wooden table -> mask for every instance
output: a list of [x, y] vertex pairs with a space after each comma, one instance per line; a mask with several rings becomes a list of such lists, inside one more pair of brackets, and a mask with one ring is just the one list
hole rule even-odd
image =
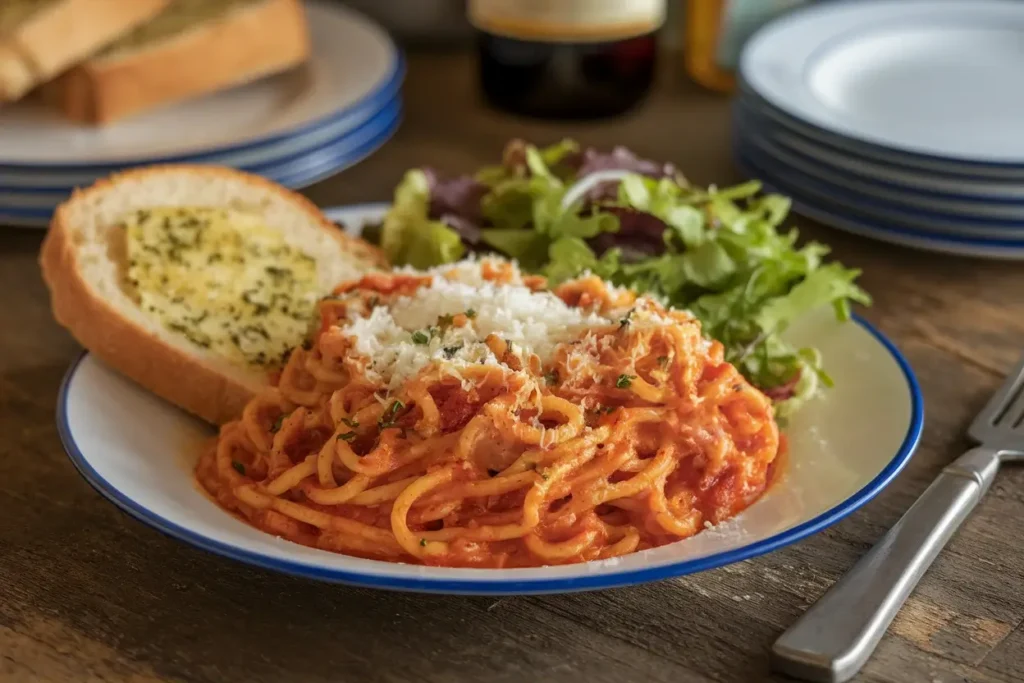
[[[807, 224], [805, 234], [829, 242], [841, 261], [864, 269], [863, 283], [877, 301], [865, 315], [898, 343], [918, 374], [926, 398], [927, 424], [920, 450], [894, 484], [866, 507], [820, 535], [765, 557], [689, 577], [626, 589], [575, 595], [497, 599], [395, 594], [316, 583], [253, 569], [186, 546], [128, 518], [87, 486], [62, 451], [54, 423], [54, 407], [61, 376], [80, 349], [52, 320], [36, 261], [41, 231], [0, 230], [0, 592], [0, 680], [22, 683], [38, 681], [197, 681], [222, 683], [362, 681], [514, 682], [770, 681], [767, 653], [770, 642], [881, 536], [964, 445], [963, 430], [1024, 347], [1024, 267], [908, 251]], [[511, 135], [547, 142], [569, 135], [597, 145], [625, 144], [645, 156], [677, 162], [698, 183], [737, 181], [729, 156], [728, 102], [685, 85], [679, 73], [667, 73], [652, 101], [634, 117], [591, 126], [524, 123], [483, 109], [478, 102], [469, 58], [423, 54], [410, 60], [406, 120], [398, 135], [370, 160], [308, 191], [320, 205], [385, 200], [406, 167], [427, 163], [457, 172], [494, 159]], [[859, 680], [934, 683], [1024, 681], [1024, 470], [1007, 470], [912, 596]]]

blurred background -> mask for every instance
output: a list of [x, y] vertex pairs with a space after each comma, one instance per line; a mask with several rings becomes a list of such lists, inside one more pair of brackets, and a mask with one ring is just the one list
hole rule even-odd
[[[66, 35], [66, 26], [47, 19], [38, 0], [10, 0], [0, 5], [0, 225], [45, 228], [55, 207], [74, 190], [118, 170], [169, 161], [229, 165], [309, 193], [324, 205], [363, 199], [338, 193], [347, 183], [321, 184], [374, 155], [406, 124], [420, 132], [401, 138], [403, 164], [468, 167], [481, 162], [468, 137], [462, 145], [431, 143], [423, 131], [473, 119], [495, 156], [511, 134], [547, 142], [566, 136], [593, 142], [612, 139], [652, 159], [662, 154], [652, 134], [691, 137], [689, 159], [674, 159], [696, 183], [727, 182], [719, 166], [694, 161], [729, 154], [735, 175], [761, 179], [766, 187], [792, 197], [797, 211], [835, 229], [932, 251], [1024, 260], [1024, 158], [1017, 113], [1024, 104], [1020, 89], [1005, 86], [1019, 80], [1024, 3], [1000, 0], [386, 0], [105, 0], [123, 6], [118, 26]], [[400, 172], [392, 167], [389, 178], [366, 183], [393, 186]], [[53, 5], [73, 13], [78, 3], [54, 0]]]

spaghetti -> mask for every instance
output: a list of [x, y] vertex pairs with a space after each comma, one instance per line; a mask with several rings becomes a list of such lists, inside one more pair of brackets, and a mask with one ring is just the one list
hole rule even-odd
[[724, 360], [722, 345], [702, 339], [698, 322], [690, 315], [587, 276], [547, 291], [543, 279], [524, 276], [507, 261], [483, 260], [425, 272], [376, 273], [342, 285], [320, 305], [320, 326], [311, 345], [293, 351], [274, 386], [252, 400], [239, 420], [226, 425], [197, 466], [197, 478], [218, 502], [262, 530], [305, 545], [367, 558], [445, 566], [524, 567], [604, 559], [677, 541], [736, 514], [762, 495], [781, 442], [770, 401]]

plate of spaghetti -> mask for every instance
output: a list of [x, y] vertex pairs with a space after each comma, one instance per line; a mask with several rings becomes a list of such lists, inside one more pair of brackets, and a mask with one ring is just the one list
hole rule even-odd
[[[705, 335], [695, 314], [586, 272], [554, 283], [503, 258], [478, 256], [439, 266], [375, 272], [341, 283], [320, 304], [308, 342], [291, 350], [270, 387], [253, 397], [239, 418], [214, 431], [86, 355], [69, 370], [58, 401], [58, 429], [75, 465], [95, 488], [133, 516], [180, 540], [226, 557], [296, 575], [370, 587], [442, 593], [518, 594], [600, 589], [678, 576], [754, 557], [817, 533], [871, 500], [906, 464], [921, 434], [922, 400], [909, 365], [889, 341], [860, 317], [840, 323], [828, 306], [788, 326], [784, 337], [798, 348], [813, 344], [834, 385], [780, 424], [771, 397], [727, 360], [724, 344]], [[363, 205], [334, 214], [352, 225], [381, 219], [382, 208]]]

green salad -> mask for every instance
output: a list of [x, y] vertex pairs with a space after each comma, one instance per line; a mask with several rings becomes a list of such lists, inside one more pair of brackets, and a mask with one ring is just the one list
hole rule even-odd
[[783, 419], [820, 390], [832, 383], [815, 348], [793, 348], [780, 335], [792, 321], [822, 306], [831, 305], [840, 321], [849, 319], [851, 302], [870, 304], [870, 297], [854, 283], [860, 271], [822, 261], [829, 248], [813, 242], [797, 246], [798, 231], [781, 229], [791, 206], [786, 197], [761, 193], [757, 181], [722, 189], [692, 187], [673, 166], [641, 159], [622, 147], [604, 153], [567, 140], [543, 149], [517, 140], [508, 144], [500, 164], [483, 168], [472, 175], [444, 178], [430, 168], [410, 170], [395, 191], [393, 206], [374, 235], [394, 264], [423, 268], [455, 261], [472, 253], [496, 252], [518, 261], [523, 269], [546, 275], [553, 285], [589, 271], [618, 285], [649, 293], [670, 306], [689, 310], [701, 320], [704, 334], [723, 343], [728, 361], [775, 401], [777, 415]]

